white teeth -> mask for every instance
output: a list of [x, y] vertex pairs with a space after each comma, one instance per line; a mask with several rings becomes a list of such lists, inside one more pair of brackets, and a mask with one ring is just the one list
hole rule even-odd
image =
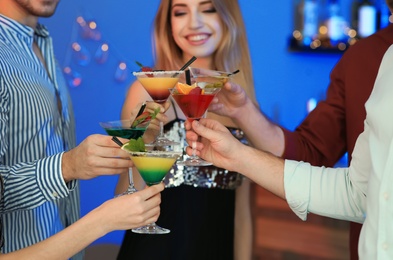
[[207, 39], [208, 37], [208, 36], [204, 34], [202, 35], [196, 35], [190, 36], [188, 37], [190, 41], [199, 41]]

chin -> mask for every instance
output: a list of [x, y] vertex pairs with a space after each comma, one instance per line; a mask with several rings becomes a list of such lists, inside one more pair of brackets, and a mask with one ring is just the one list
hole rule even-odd
[[[191, 56], [194, 56], [198, 58], [204, 58], [211, 57], [214, 53], [214, 51], [208, 50], [210, 51], [204, 50], [201, 50], [197, 51], [192, 51], [187, 53]], [[190, 50], [189, 48], [188, 50]]]

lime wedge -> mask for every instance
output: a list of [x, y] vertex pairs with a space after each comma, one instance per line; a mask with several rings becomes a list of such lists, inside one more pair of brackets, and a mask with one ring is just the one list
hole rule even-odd
[[121, 148], [122, 149], [129, 152], [144, 152], [146, 151], [145, 144], [141, 136], [137, 139], [132, 139], [128, 142], [124, 144]]

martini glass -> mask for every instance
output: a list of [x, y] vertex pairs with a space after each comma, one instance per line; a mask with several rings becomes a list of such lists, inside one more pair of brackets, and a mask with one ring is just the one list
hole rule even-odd
[[[173, 98], [189, 121], [198, 120], [204, 116], [211, 102], [215, 96], [221, 89], [228, 79], [228, 73], [213, 71], [209, 71], [213, 75], [200, 74], [199, 68], [192, 71], [190, 68], [192, 85], [181, 89], [180, 84], [170, 90], [172, 98]], [[193, 142], [191, 146], [193, 151], [192, 156], [183, 161], [179, 161], [177, 165], [196, 166], [208, 166], [213, 164], [201, 159], [196, 154], [196, 142]]]
[[[153, 101], [157, 103], [162, 104], [166, 102], [170, 94], [169, 89], [173, 88], [179, 80], [179, 77], [185, 72], [181, 70], [179, 71], [151, 71], [137, 72], [133, 72], [133, 75], [137, 77], [138, 80], [142, 85], [151, 97]], [[163, 126], [163, 122], [160, 122], [160, 132], [153, 144], [156, 146], [165, 146], [176, 145], [179, 143], [167, 139], [164, 135]]]
[[[127, 150], [127, 146], [125, 145], [121, 148], [129, 152], [131, 159], [138, 170], [141, 176], [147, 185], [150, 186], [160, 183], [165, 177], [175, 162], [176, 162], [177, 158], [181, 156], [181, 152], [165, 151], [156, 151], [156, 150], [144, 152], [136, 152]], [[166, 234], [170, 232], [170, 230], [165, 228], [159, 227], [156, 223], [152, 223], [138, 228], [132, 229], [133, 232], [141, 234]]]
[[[150, 122], [150, 120], [141, 123], [132, 127], [133, 121], [129, 120], [118, 120], [116, 121], [100, 122], [101, 127], [106, 131], [108, 135], [113, 136], [120, 137], [128, 139], [137, 139], [143, 136]], [[121, 196], [127, 194], [131, 194], [137, 191], [134, 185], [132, 171], [132, 167], [130, 167], [128, 173], [129, 181], [129, 185], [126, 191], [116, 196]]]

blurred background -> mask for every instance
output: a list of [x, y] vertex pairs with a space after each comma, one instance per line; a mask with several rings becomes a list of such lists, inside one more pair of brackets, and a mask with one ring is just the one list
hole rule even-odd
[[[290, 129], [294, 129], [314, 106], [320, 100], [324, 98], [329, 79], [329, 73], [341, 56], [343, 51], [358, 38], [350, 29], [357, 26], [353, 14], [362, 4], [351, 0], [293, 0], [268, 1], [246, 0], [239, 0], [246, 26], [251, 51], [257, 98], [261, 108], [271, 119]], [[54, 17], [41, 20], [49, 29], [54, 41], [56, 55], [68, 81], [76, 117], [78, 143], [90, 134], [99, 133], [105, 134], [97, 122], [108, 120], [117, 120], [120, 116], [120, 110], [128, 87], [135, 79], [131, 72], [140, 69], [134, 62], [138, 61], [146, 65], [152, 65], [151, 38], [152, 22], [160, 0], [139, 1], [133, 0], [69, 0], [61, 1]], [[101, 177], [94, 180], [81, 181], [81, 209], [83, 215], [106, 200], [112, 198], [117, 177]], [[373, 11], [366, 12], [368, 23], [377, 23], [374, 27], [364, 29], [366, 33], [387, 25], [386, 10], [383, 0], [371, 3], [377, 12], [375, 18]], [[95, 242], [120, 244], [124, 233], [119, 231], [111, 233]]]

